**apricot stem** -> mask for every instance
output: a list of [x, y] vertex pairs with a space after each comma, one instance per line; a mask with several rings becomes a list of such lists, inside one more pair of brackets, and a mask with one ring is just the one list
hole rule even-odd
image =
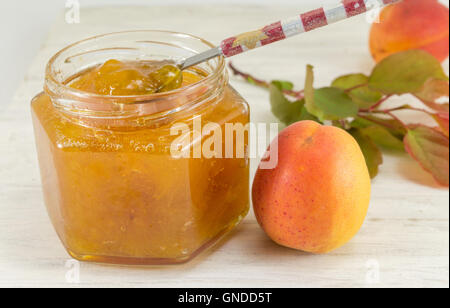
[[400, 122], [405, 128], [406, 126], [401, 120], [392, 113], [392, 112], [406, 110], [410, 110], [420, 112], [422, 112], [428, 115], [429, 116], [433, 117], [433, 113], [430, 112], [424, 109], [412, 107], [410, 106], [400, 106], [400, 107], [389, 109], [373, 111], [373, 113], [380, 113], [388, 115], [392, 117], [396, 120]]
[[[360, 110], [360, 113], [365, 113], [384, 114], [389, 116], [400, 123], [403, 127], [407, 128], [407, 125], [396, 116], [396, 115], [392, 113], [396, 111], [409, 110], [425, 113], [430, 116], [434, 115], [430, 112], [424, 109], [412, 107], [407, 105], [406, 105], [398, 107], [389, 109], [379, 110], [369, 110], [373, 108], [373, 107], [364, 110]], [[361, 114], [358, 116], [372, 122], [383, 126], [393, 128], [386, 124], [387, 123], [382, 123], [370, 118], [365, 116]], [[382, 100], [383, 101], [387, 100], [386, 99], [386, 98]]]
[[390, 98], [392, 97], [392, 95], [388, 95], [386, 96], [370, 107], [366, 109], [362, 109], [359, 111], [364, 112], [372, 113], [375, 109], [381, 105]]
[[399, 122], [405, 129], [408, 129], [408, 127], [401, 119], [391, 112], [388, 112], [384, 113], [390, 116], [395, 120]]
[[381, 126], [383, 126], [390, 129], [395, 129], [395, 127], [394, 126], [387, 123], [381, 121], [377, 121], [377, 120], [366, 116], [362, 114], [358, 114], [358, 117], [362, 118], [368, 121], [372, 122]]
[[[269, 89], [270, 87], [270, 83], [266, 81], [256, 78], [253, 76], [247, 73], [242, 72], [239, 70], [230, 62], [229, 67], [234, 75], [242, 77], [245, 81], [256, 86], [263, 87], [261, 88]], [[283, 90], [283, 93], [299, 100], [304, 98], [304, 91]]]
[[352, 87], [345, 90], [346, 93], [348, 93], [354, 90], [364, 87], [368, 85], [368, 83], [364, 83], [364, 84], [357, 85]]
[[401, 106], [399, 107], [390, 109], [380, 110], [371, 111], [374, 113], [386, 113], [398, 111], [405, 110], [409, 110], [426, 113], [426, 114], [431, 115], [432, 115], [432, 113], [424, 109], [412, 107], [410, 106]]
[[[394, 114], [392, 113], [395, 111], [404, 110], [404, 108], [402, 109], [395, 108], [393, 109], [382, 110], [370, 111], [360, 111], [363, 113], [367, 113], [383, 114], [387, 115], [391, 117], [398, 122], [405, 128], [407, 128], [407, 125], [398, 117]], [[385, 123], [382, 123], [365, 116], [361, 114], [358, 114], [358, 116], [367, 120], [386, 127], [391, 128], [395, 128]]]

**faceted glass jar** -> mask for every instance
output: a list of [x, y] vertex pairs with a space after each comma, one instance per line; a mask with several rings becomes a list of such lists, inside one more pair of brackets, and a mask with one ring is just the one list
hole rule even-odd
[[[249, 208], [249, 170], [247, 153], [248, 135], [242, 140], [237, 140], [238, 133], [232, 135], [231, 143], [226, 137], [226, 125], [246, 126], [249, 121], [249, 109], [247, 104], [229, 84], [223, 58], [215, 59], [196, 67], [207, 75], [201, 81], [167, 93], [136, 96], [103, 96], [76, 90], [68, 86], [69, 82], [87, 70], [114, 58], [121, 61], [176, 60], [188, 57], [215, 46], [203, 40], [186, 34], [156, 31], [136, 31], [110, 34], [89, 39], [70, 46], [56, 54], [48, 63], [44, 91], [32, 100], [32, 113], [45, 201], [49, 215], [57, 233], [70, 255], [79, 260], [123, 264], [168, 264], [186, 262], [215, 243], [245, 217]], [[193, 155], [211, 136], [194, 127], [199, 124], [203, 127], [213, 123], [221, 145], [214, 144], [212, 155]], [[179, 122], [191, 130], [184, 138], [172, 133]], [[245, 155], [220, 155], [230, 149], [244, 149]], [[175, 142], [182, 139], [183, 155], [173, 155], [181, 146]]]

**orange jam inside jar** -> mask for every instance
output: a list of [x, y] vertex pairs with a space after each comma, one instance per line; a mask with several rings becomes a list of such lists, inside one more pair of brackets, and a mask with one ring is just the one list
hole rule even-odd
[[[32, 100], [32, 112], [45, 201], [49, 215], [57, 233], [70, 255], [79, 260], [121, 264], [169, 264], [186, 262], [214, 244], [244, 218], [249, 208], [248, 132], [240, 139], [236, 131], [227, 139], [227, 126], [246, 127], [249, 121], [249, 106], [229, 84], [223, 58], [215, 59], [176, 75], [176, 68], [163, 61], [185, 58], [213, 47], [210, 43], [189, 35], [156, 31], [137, 31], [103, 35], [71, 45], [54, 56], [48, 63], [44, 91]], [[211, 146], [211, 134], [216, 132], [219, 141]], [[190, 129], [183, 136], [177, 126]], [[212, 122], [216, 130], [204, 131]], [[244, 149], [244, 155], [238, 155], [238, 149]], [[233, 155], [225, 155], [230, 148]]]

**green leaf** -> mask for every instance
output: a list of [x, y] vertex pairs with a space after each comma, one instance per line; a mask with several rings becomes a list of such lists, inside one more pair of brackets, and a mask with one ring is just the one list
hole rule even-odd
[[358, 143], [365, 158], [366, 162], [371, 178], [375, 178], [379, 171], [379, 166], [383, 163], [383, 159], [382, 154], [378, 147], [370, 137], [364, 134], [361, 130], [356, 128], [352, 128], [349, 132], [355, 139]]
[[372, 138], [373, 141], [378, 145], [386, 149], [397, 151], [404, 151], [404, 146], [402, 141], [394, 136], [386, 129], [380, 126], [375, 125], [366, 128], [362, 130], [363, 133]]
[[288, 100], [285, 96], [282, 91], [282, 86], [278, 83], [272, 83], [270, 86], [270, 100], [272, 113], [284, 124], [289, 125], [300, 120], [301, 120], [301, 111], [304, 104], [304, 100], [292, 102]]
[[389, 131], [389, 129], [377, 124], [368, 121], [361, 118], [356, 118], [350, 125], [355, 128], [359, 128], [361, 132], [372, 139], [377, 145], [386, 149], [397, 151], [404, 151], [404, 146], [402, 140], [403, 136], [399, 138]]
[[369, 81], [369, 77], [363, 74], [350, 74], [338, 78], [333, 81], [332, 86], [340, 89], [347, 90], [355, 87], [360, 85], [364, 85], [353, 90], [348, 93], [351, 98], [359, 105], [359, 107], [364, 109], [369, 108], [379, 101], [383, 96], [381, 92], [370, 89], [368, 85]]
[[434, 79], [432, 78], [427, 80], [422, 88], [417, 92], [413, 94], [430, 108], [440, 112], [449, 112], [449, 104], [442, 104], [435, 101], [438, 99], [444, 97], [449, 97], [449, 82], [444, 80]]
[[257, 85], [257, 84], [253, 78], [251, 77], [247, 77], [247, 81], [248, 83], [253, 85]]
[[294, 86], [295, 85], [291, 82], [287, 81], [274, 80], [276, 81], [272, 81], [272, 85], [273, 83], [279, 89], [282, 91], [289, 91], [293, 90]]
[[392, 129], [388, 128], [376, 123], [368, 121], [368, 120], [358, 117], [350, 125], [355, 128], [359, 128], [363, 133], [369, 137], [379, 146], [385, 149], [396, 151], [400, 151], [404, 152], [405, 148], [403, 144], [404, 132], [403, 134], [396, 129]]
[[359, 109], [356, 103], [341, 89], [330, 87], [323, 88], [315, 90], [313, 86], [314, 78], [313, 67], [308, 64], [307, 69], [304, 93], [305, 97], [305, 106], [307, 111], [312, 115], [318, 118], [322, 122], [326, 120], [335, 120], [344, 119], [348, 117], [353, 117], [357, 115]]
[[316, 122], [321, 123], [319, 119], [313, 115], [309, 113], [305, 106], [302, 106], [300, 117], [300, 119], [301, 121], [306, 120], [311, 120]]
[[391, 119], [382, 118], [374, 115], [368, 115], [363, 118], [362, 117], [358, 117], [351, 123], [352, 127], [364, 129], [373, 125], [378, 125], [388, 130], [390, 134], [402, 141], [407, 132], [403, 125], [399, 121]]
[[330, 87], [326, 87], [315, 90], [314, 95], [314, 107], [313, 111], [309, 110], [308, 111], [319, 118], [321, 120], [338, 120], [356, 116], [359, 109], [356, 103], [342, 90], [337, 88]]
[[439, 184], [449, 187], [449, 139], [443, 134], [432, 128], [424, 126], [417, 125], [415, 126], [410, 126], [407, 134], [404, 140], [406, 150], [414, 159], [418, 161], [425, 170], [431, 173]]
[[316, 116], [318, 115], [320, 110], [317, 109], [314, 103], [314, 93], [315, 91], [313, 86], [314, 82], [314, 77], [313, 66], [309, 65], [307, 65], [307, 66], [304, 91], [305, 99], [305, 106], [308, 112]]
[[381, 91], [386, 94], [397, 94], [414, 93], [420, 91], [427, 80], [431, 78], [441, 80], [448, 80], [439, 61], [429, 53], [419, 50], [409, 50], [391, 55], [380, 62], [374, 69], [369, 79], [369, 85], [372, 89]]

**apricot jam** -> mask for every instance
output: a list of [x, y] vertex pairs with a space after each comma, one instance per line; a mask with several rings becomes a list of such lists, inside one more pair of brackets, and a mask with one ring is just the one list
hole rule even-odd
[[102, 65], [83, 74], [74, 81], [70, 83], [70, 87], [95, 94], [116, 96], [137, 95], [145, 95], [170, 91], [179, 88], [183, 85], [184, 76], [189, 77], [184, 84], [184, 86], [200, 81], [199, 75], [194, 75], [188, 72], [182, 73], [176, 66], [159, 62], [123, 62], [113, 59], [107, 61]]
[[[170, 264], [188, 261], [215, 243], [242, 220], [249, 210], [249, 169], [247, 157], [224, 158], [220, 155], [209, 157], [174, 157], [171, 150], [174, 142], [181, 135], [174, 135], [171, 128], [177, 123], [184, 123], [191, 129], [196, 118], [203, 125], [216, 122], [225, 136], [226, 124], [247, 124], [249, 120], [248, 105], [229, 85], [222, 58], [174, 76], [175, 67], [157, 66], [149, 59], [136, 59], [143, 51], [115, 60], [114, 51], [108, 44], [112, 41], [117, 51], [129, 47], [149, 49], [148, 45], [136, 47], [135, 43], [146, 38], [151, 46], [155, 40], [171, 42], [179, 40], [179, 46], [189, 45], [189, 49], [176, 50], [167, 47], [167, 56], [184, 57], [195, 47], [199, 53], [211, 45], [194, 37], [161, 32], [143, 31], [108, 35], [81, 42], [64, 49], [48, 63], [45, 90], [32, 100], [32, 112], [45, 202], [51, 220], [63, 244], [71, 256], [79, 260], [121, 264]], [[208, 136], [200, 134], [200, 138], [192, 138], [187, 145], [190, 154], [198, 143], [203, 145]], [[239, 147], [240, 139], [232, 139], [232, 146]], [[226, 148], [226, 138], [222, 138], [222, 149]], [[104, 55], [105, 47], [111, 54]], [[245, 137], [244, 148], [249, 143]], [[97, 45], [105, 39], [104, 45]]]

